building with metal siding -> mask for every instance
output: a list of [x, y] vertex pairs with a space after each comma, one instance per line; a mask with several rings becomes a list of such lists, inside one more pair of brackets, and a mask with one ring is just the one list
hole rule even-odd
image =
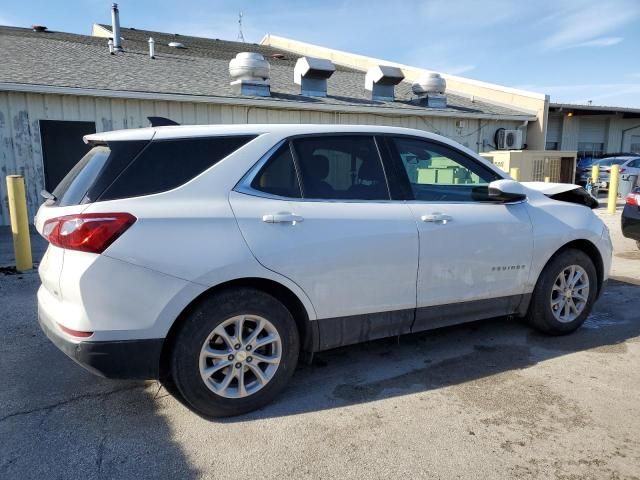
[[546, 148], [550, 150], [577, 150], [579, 158], [591, 157], [596, 158], [604, 156], [610, 153], [631, 152], [640, 154], [640, 109], [616, 107], [608, 107], [587, 105], [563, 104], [551, 103], [549, 111]]
[[[299, 86], [293, 83], [293, 66], [299, 55], [284, 48], [181, 36], [188, 49], [178, 50], [166, 46], [176, 35], [121, 28], [126, 53], [110, 55], [104, 38], [55, 32], [34, 32], [28, 29], [0, 27], [0, 36], [5, 58], [0, 74], [0, 171], [5, 175], [17, 173], [25, 175], [29, 212], [32, 217], [41, 201], [39, 193], [45, 186], [47, 165], [54, 167], [41, 131], [46, 121], [67, 122], [87, 122], [98, 131], [148, 126], [147, 116], [167, 117], [182, 124], [255, 123], [332, 123], [404, 126], [438, 133], [453, 139], [477, 151], [491, 150], [495, 131], [499, 128], [513, 129], [536, 123], [538, 118], [532, 109], [509, 106], [502, 101], [453, 90], [449, 91], [447, 108], [429, 108], [412, 98], [411, 83], [406, 80], [396, 87], [396, 100], [392, 102], [373, 101], [364, 89], [365, 69], [339, 65], [328, 83], [328, 95], [324, 98], [310, 98], [300, 95]], [[271, 96], [266, 98], [241, 96], [229, 88], [228, 63], [237, 53], [248, 50], [262, 53], [271, 63]], [[9, 219], [5, 181], [0, 183], [0, 224], [7, 224]], [[156, 40], [156, 60], [149, 59], [146, 40], [150, 35]], [[78, 138], [60, 138], [60, 142], [79, 142]]]

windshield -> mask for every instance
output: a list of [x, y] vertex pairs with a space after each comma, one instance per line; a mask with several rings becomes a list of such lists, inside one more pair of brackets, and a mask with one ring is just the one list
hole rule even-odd
[[593, 163], [594, 165], [605, 166], [611, 166], [615, 164], [617, 165], [621, 165], [627, 162], [628, 160], [629, 159], [610, 158], [606, 158], [597, 161]]

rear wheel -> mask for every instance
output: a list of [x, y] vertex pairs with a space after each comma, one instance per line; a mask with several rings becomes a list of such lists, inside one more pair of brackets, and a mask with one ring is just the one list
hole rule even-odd
[[569, 249], [562, 252], [550, 261], [541, 274], [535, 289], [527, 315], [527, 319], [531, 325], [542, 332], [554, 335], [560, 335], [573, 332], [584, 322], [589, 314], [597, 296], [597, 274], [593, 262], [584, 252], [574, 249]]
[[287, 308], [275, 298], [259, 290], [245, 288], [219, 293], [205, 300], [189, 314], [176, 337], [172, 357], [171, 371], [176, 386], [189, 405], [200, 414], [207, 417], [220, 417], [242, 414], [258, 408], [273, 400], [288, 382], [296, 367], [299, 350], [299, 336], [295, 322]]

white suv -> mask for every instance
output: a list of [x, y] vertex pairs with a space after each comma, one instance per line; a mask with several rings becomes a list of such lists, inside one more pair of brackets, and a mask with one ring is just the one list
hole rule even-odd
[[115, 378], [159, 378], [171, 383], [197, 413], [209, 417], [239, 414], [260, 407], [275, 397], [289, 381], [300, 355], [364, 341], [497, 316], [526, 316], [534, 327], [551, 334], [565, 334], [581, 326], [607, 279], [612, 250], [608, 230], [589, 208], [595, 201], [576, 185], [518, 183], [473, 152], [445, 138], [420, 131], [388, 127], [329, 125], [238, 125], [229, 126], [174, 126], [100, 133], [84, 137], [92, 147], [39, 210], [35, 224], [50, 245], [40, 265], [39, 320], [48, 337], [68, 355], [94, 373]]

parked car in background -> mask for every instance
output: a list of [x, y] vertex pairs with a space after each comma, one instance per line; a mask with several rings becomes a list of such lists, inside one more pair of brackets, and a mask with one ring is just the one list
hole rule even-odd
[[598, 203], [577, 184], [519, 183], [472, 151], [444, 137], [416, 130], [376, 126], [316, 125], [231, 125], [227, 126], [175, 126], [97, 133], [84, 138], [92, 147], [37, 211], [36, 226], [50, 244], [38, 270], [43, 284], [38, 293], [39, 322], [47, 335], [61, 350], [94, 373], [115, 378], [159, 378], [174, 385], [189, 406], [206, 417], [233, 415], [253, 410], [275, 398], [292, 376], [300, 354], [502, 315], [526, 317], [533, 327], [553, 336], [571, 333], [585, 321], [608, 276], [612, 251], [608, 229], [591, 210]]
[[640, 250], [640, 186], [632, 191], [634, 192], [627, 194], [626, 201], [622, 214], [621, 219], [622, 232], [625, 237], [635, 240], [638, 247]]
[[611, 167], [616, 164], [620, 166], [620, 173], [627, 175], [640, 175], [640, 156], [634, 155], [628, 155], [624, 156], [608, 157], [593, 161], [590, 165], [586, 166], [579, 164], [576, 177], [576, 183], [585, 186], [592, 174], [592, 169], [594, 165], [599, 166], [599, 182], [597, 186], [603, 190], [608, 190], [609, 187]]

